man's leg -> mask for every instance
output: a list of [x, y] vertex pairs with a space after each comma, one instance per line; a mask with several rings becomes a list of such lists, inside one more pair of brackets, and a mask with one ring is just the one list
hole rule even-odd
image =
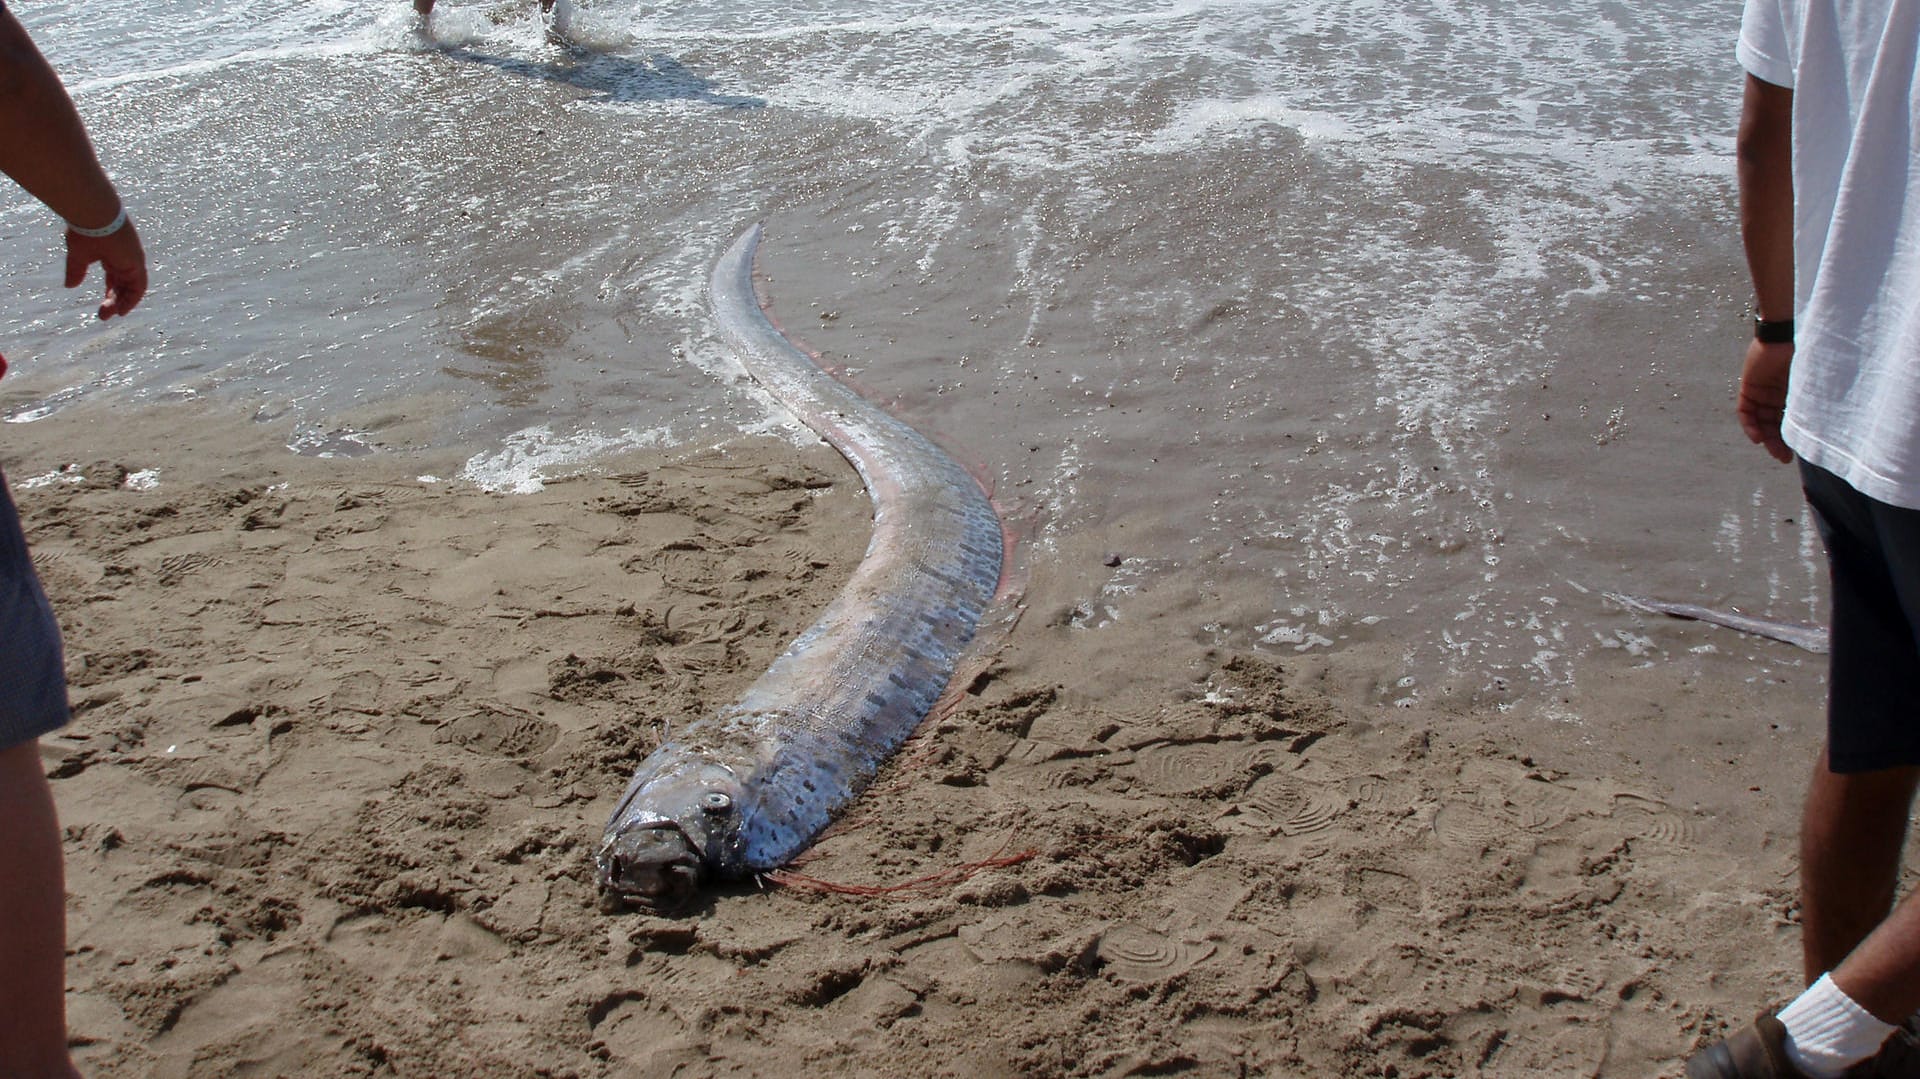
[[[1845, 774], [1831, 772], [1825, 750], [1816, 763], [1804, 809], [1800, 845], [1804, 972], [1809, 984], [1836, 968], [1885, 919], [1893, 905], [1911, 807], [1920, 782], [1920, 768], [1906, 767]], [[1910, 1008], [1893, 1022], [1903, 1021], [1914, 1009]]]
[[1908, 895], [1893, 911], [1833, 973], [1833, 981], [1856, 1002], [1884, 1023], [1897, 1026], [1920, 1013], [1920, 980], [1913, 973], [1920, 970], [1920, 890]]
[[1827, 743], [1809, 789], [1801, 843], [1803, 955], [1805, 974], [1814, 984], [1779, 1014], [1786, 1056], [1800, 1071], [1813, 1076], [1838, 1076], [1853, 1063], [1885, 1050], [1889, 1035], [1912, 1013], [1920, 976], [1920, 947], [1909, 921], [1920, 916], [1920, 905], [1905, 904], [1891, 920], [1908, 817], [1920, 779], [1920, 587], [1920, 512], [1875, 502], [1832, 474], [1802, 462], [1802, 484], [1828, 554], [1832, 599]]
[[0, 1073], [5, 1076], [78, 1076], [69, 1058], [65, 1021], [64, 921], [65, 901], [61, 837], [51, 793], [35, 739], [0, 750], [0, 972]]

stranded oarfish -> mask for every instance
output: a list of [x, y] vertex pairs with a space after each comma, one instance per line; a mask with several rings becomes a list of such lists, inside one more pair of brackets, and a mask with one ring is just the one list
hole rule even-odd
[[737, 239], [714, 268], [709, 292], [721, 333], [759, 383], [855, 465], [873, 504], [874, 529], [862, 562], [816, 623], [803, 632], [735, 704], [679, 730], [641, 763], [606, 826], [596, 859], [603, 904], [672, 909], [690, 898], [705, 880], [739, 878], [783, 865], [803, 850], [870, 781], [881, 763], [908, 737], [942, 695], [1000, 584], [1004, 543], [1001, 522], [981, 487], [969, 473], [923, 436], [825, 373], [770, 323], [758, 302], [751, 275], [760, 230], [757, 225]]
[[1825, 654], [1829, 648], [1829, 632], [1825, 627], [1802, 622], [1763, 619], [1732, 611], [1725, 611], [1694, 604], [1673, 602], [1619, 593], [1607, 593], [1608, 597], [1629, 608], [1651, 613], [1658, 613], [1681, 619], [1702, 621], [1789, 644], [1817, 654]]

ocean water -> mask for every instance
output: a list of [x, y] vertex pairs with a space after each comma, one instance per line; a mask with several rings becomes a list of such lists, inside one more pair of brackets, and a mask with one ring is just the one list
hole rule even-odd
[[1643, 664], [1692, 664], [1755, 680], [1812, 667], [1777, 644], [1651, 623], [1604, 598], [1622, 590], [1804, 619], [1821, 614], [1823, 573], [1790, 476], [1743, 442], [1729, 412], [1748, 300], [1734, 228], [1731, 154], [1741, 75], [1732, 57], [1737, 0], [1274, 0], [1066, 0], [1051, 5], [852, 0], [770, 4], [563, 0], [549, 19], [532, 2], [446, 0], [424, 29], [405, 2], [25, 0], [15, 9], [65, 78], [147, 238], [156, 284], [140, 313], [102, 328], [58, 285], [57, 228], [24, 194], [0, 200], [7, 423], [28, 423], [74, 403], [202, 400], [294, 426], [291, 452], [355, 456], [430, 444], [465, 454], [464, 480], [513, 491], [630, 446], [716, 444], [747, 430], [806, 438], [742, 377], [714, 332], [703, 294], [711, 261], [751, 221], [767, 222], [762, 264], [774, 313], [821, 356], [975, 466], [1026, 527], [1036, 620], [1093, 653], [1163, 639], [1288, 655], [1352, 655], [1381, 703], [1457, 700], [1565, 718], [1583, 678]]

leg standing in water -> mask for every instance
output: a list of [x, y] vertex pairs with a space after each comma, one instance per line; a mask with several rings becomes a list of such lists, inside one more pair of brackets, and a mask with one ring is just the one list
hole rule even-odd
[[1747, 0], [1737, 52], [1748, 76], [1737, 150], [1742, 234], [1756, 295], [1755, 339], [1748, 346], [1736, 407], [1746, 435], [1783, 463], [1799, 458], [1803, 486], [1826, 549], [1833, 588], [1827, 744], [1818, 756], [1803, 811], [1801, 843], [1802, 959], [1809, 988], [1778, 1014], [1767, 1014], [1689, 1060], [1689, 1079], [1840, 1075], [1862, 1064], [1867, 1075], [1920, 1075], [1914, 1043], [1899, 1028], [1920, 1012], [1920, 892], [1897, 899], [1899, 871], [1920, 772], [1920, 367], [1912, 359], [1920, 334], [1920, 310], [1908, 300], [1920, 286], [1920, 266], [1900, 255], [1920, 243], [1920, 173], [1910, 168], [1920, 141], [1908, 118], [1920, 12], [1896, 0]]
[[[73, 1076], [64, 1013], [64, 887], [61, 839], [52, 793], [39, 755], [37, 738], [65, 724], [68, 714], [59, 629], [31, 564], [14, 508], [0, 477], [0, 799], [0, 1007], [0, 1076]], [[102, 320], [130, 312], [141, 300], [148, 286], [145, 252], [115, 188], [100, 165], [83, 124], [61, 82], [16, 19], [0, 0], [0, 169], [67, 222], [65, 285], [79, 286], [94, 262], [102, 264], [106, 293], [97, 313]]]

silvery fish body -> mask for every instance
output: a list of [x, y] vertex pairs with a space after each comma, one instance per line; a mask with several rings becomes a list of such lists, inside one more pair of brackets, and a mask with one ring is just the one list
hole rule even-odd
[[1829, 649], [1829, 632], [1827, 627], [1801, 622], [1766, 619], [1695, 604], [1673, 602], [1619, 593], [1607, 593], [1608, 597], [1630, 608], [1687, 620], [1697, 620], [1786, 643], [1817, 654], [1825, 654]]
[[819, 620], [801, 634], [735, 704], [677, 731], [641, 763], [612, 815], [595, 859], [604, 903], [670, 907], [684, 901], [707, 878], [738, 878], [783, 865], [799, 854], [870, 781], [881, 763], [912, 733], [944, 692], [1000, 584], [1004, 551], [1003, 527], [985, 492], [969, 473], [924, 437], [827, 374], [768, 321], [754, 290], [751, 268], [761, 229], [756, 225], [734, 242], [712, 271], [711, 296], [720, 331], [758, 382], [855, 465], [873, 502], [874, 530], [862, 562]]

